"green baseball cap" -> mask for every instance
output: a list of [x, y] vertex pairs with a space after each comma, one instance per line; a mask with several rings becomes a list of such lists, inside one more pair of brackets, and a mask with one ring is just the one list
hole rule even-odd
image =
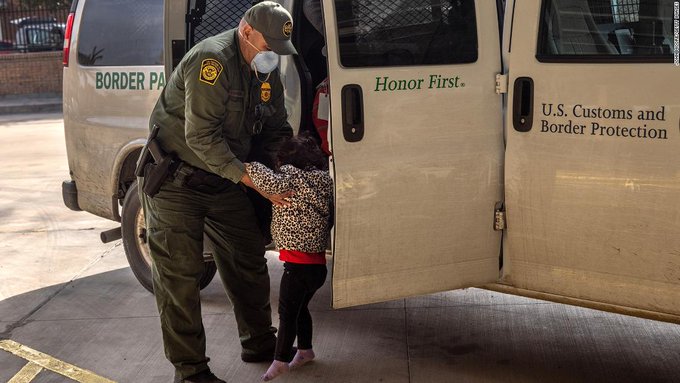
[[292, 18], [289, 12], [281, 5], [272, 1], [263, 1], [253, 6], [247, 10], [244, 16], [244, 20], [256, 30], [262, 34], [265, 40], [272, 51], [280, 55], [285, 55], [298, 54], [291, 41], [293, 26]]

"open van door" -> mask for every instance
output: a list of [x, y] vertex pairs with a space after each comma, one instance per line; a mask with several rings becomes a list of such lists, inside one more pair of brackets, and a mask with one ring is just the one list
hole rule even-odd
[[495, 75], [501, 71], [497, 6], [493, 1], [405, 0], [324, 0], [330, 83], [331, 137], [336, 207], [333, 276], [333, 306], [338, 308], [483, 284], [498, 279], [501, 234], [493, 229], [494, 206], [502, 197], [502, 155], [503, 149], [501, 99], [495, 92]]
[[[673, 0], [545, 0], [541, 1], [514, 1], [509, 68], [509, 101], [507, 110], [506, 199], [508, 227], [504, 261], [504, 282], [519, 288], [578, 299], [584, 305], [606, 303], [611, 310], [678, 321], [680, 312], [680, 136], [678, 126], [680, 115], [680, 69], [673, 65]], [[670, 314], [660, 318], [656, 313]]]

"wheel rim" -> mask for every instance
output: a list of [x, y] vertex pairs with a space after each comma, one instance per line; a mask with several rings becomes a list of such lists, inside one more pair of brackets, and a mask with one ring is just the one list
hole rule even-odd
[[[152, 264], [152, 260], [147, 240], [147, 235], [144, 212], [143, 209], [140, 208], [137, 213], [135, 220], [135, 231], [136, 245], [145, 263], [151, 268]], [[204, 255], [204, 262], [213, 262], [214, 260], [212, 252], [204, 250], [203, 257]]]
[[143, 209], [140, 208], [137, 213], [135, 221], [135, 230], [136, 244], [142, 257], [147, 265], [151, 268], [152, 262], [149, 247], [147, 241], [147, 234], [145, 226], [145, 221]]

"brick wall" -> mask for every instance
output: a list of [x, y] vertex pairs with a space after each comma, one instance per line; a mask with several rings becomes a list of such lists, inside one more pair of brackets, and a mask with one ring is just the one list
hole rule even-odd
[[60, 50], [54, 52], [19, 53], [5, 54], [0, 54], [0, 96], [28, 94], [53, 93], [62, 93], [63, 68], [62, 61], [63, 54]]

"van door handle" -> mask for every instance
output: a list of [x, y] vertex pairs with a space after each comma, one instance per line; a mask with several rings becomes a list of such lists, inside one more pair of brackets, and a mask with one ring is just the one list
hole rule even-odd
[[531, 130], [533, 122], [534, 86], [532, 78], [526, 77], [518, 77], [514, 83], [513, 112], [513, 123], [514, 129], [520, 132], [527, 132]]
[[344, 85], [341, 95], [342, 107], [342, 117], [343, 133], [344, 139], [348, 142], [357, 142], [363, 139], [364, 133], [363, 95], [360, 85], [354, 84]]

